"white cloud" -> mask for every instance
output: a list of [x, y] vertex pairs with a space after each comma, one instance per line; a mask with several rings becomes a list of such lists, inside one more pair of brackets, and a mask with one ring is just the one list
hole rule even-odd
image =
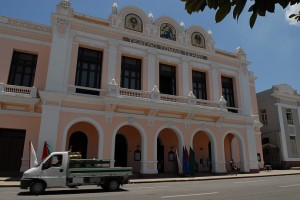
[[289, 24], [292, 25], [300, 26], [300, 22], [297, 22], [294, 18], [290, 18], [288, 17], [292, 14], [295, 14], [299, 12], [300, 10], [300, 3], [298, 4], [296, 4], [292, 6], [288, 6], [285, 12], [285, 17]]

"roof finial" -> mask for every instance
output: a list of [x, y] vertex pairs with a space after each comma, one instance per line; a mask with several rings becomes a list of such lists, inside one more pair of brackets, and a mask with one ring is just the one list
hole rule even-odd
[[70, 4], [69, 0], [61, 0], [60, 3], [61, 6], [66, 9], [71, 7], [71, 2]]
[[153, 15], [151, 11], [150, 11], [148, 15], [149, 20], [152, 22], [153, 22]]
[[118, 6], [116, 2], [114, 2], [112, 6], [112, 12], [113, 14], [117, 14], [117, 10]]

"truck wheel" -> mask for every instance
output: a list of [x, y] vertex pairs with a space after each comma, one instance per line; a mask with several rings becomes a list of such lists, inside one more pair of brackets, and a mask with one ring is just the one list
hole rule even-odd
[[30, 186], [30, 191], [32, 194], [37, 195], [41, 194], [45, 191], [45, 187], [46, 188], [44, 183], [40, 181], [34, 181]]
[[105, 189], [109, 191], [113, 191], [118, 190], [120, 185], [118, 180], [114, 179], [110, 180], [109, 180], [105, 188]]

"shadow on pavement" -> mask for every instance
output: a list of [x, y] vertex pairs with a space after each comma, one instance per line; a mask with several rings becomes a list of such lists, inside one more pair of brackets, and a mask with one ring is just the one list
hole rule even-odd
[[[94, 193], [104, 193], [108, 192], [102, 189], [70, 189], [68, 190], [48, 190], [46, 191], [42, 194], [40, 196], [51, 195], [62, 195], [77, 194]], [[38, 196], [40, 195], [33, 195], [28, 191], [24, 192], [22, 192], [18, 193], [18, 196]], [[122, 189], [121, 189], [112, 192], [126, 192], [129, 190]]]

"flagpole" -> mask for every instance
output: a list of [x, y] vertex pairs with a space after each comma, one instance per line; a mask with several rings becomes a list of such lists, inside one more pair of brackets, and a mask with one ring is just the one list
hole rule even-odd
[[31, 160], [31, 141], [29, 141], [29, 163], [28, 161], [29, 165], [29, 170], [31, 166], [30, 167], [31, 163], [30, 164]]

